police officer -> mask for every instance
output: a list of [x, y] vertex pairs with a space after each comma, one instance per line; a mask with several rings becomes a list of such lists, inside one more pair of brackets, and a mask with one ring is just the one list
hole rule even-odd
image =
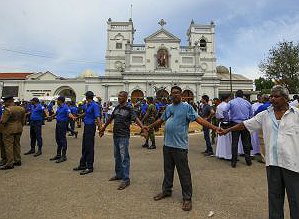
[[[2, 166], [6, 164], [6, 158], [4, 145], [3, 141], [3, 137], [2, 132], [4, 127], [2, 123], [0, 123], [0, 147], [1, 157], [0, 166]], [[0, 122], [2, 119], [2, 117], [4, 109], [2, 105], [3, 104], [3, 100], [1, 98], [0, 103]]]
[[[153, 102], [154, 101], [152, 97], [147, 97], [147, 102], [148, 106], [146, 112], [146, 113], [143, 118], [142, 122], [144, 122], [144, 124], [148, 126], [149, 125], [155, 122], [157, 113], [156, 107]], [[147, 135], [145, 144], [141, 146], [145, 147], [149, 149], [156, 149], [155, 138], [155, 132], [154, 128], [150, 128], [152, 129], [149, 129], [148, 135]], [[149, 139], [150, 139], [152, 143], [150, 147], [149, 145]]]
[[65, 101], [65, 97], [61, 96], [59, 96], [57, 100], [58, 107], [57, 108], [56, 113], [52, 115], [52, 117], [56, 116], [56, 126], [55, 135], [57, 146], [57, 155], [52, 158], [49, 159], [52, 161], [56, 160], [56, 163], [60, 163], [66, 161], [67, 159], [66, 155], [67, 147], [67, 143], [66, 134], [67, 130], [68, 118], [75, 119], [75, 118], [71, 113], [70, 108], [66, 105]]
[[20, 150], [21, 152], [20, 144], [20, 140], [24, 124], [25, 126], [25, 109], [20, 106], [15, 106], [14, 99], [13, 101], [13, 96], [3, 97], [5, 108], [3, 114], [1, 123], [2, 123], [4, 127], [2, 131], [3, 133], [3, 140], [5, 151], [6, 160], [6, 164], [0, 167], [1, 170], [5, 170], [14, 168], [14, 166], [21, 166], [21, 159]]
[[[34, 157], [40, 156], [42, 153], [42, 147], [43, 143], [42, 136], [42, 124], [44, 119], [44, 115], [45, 113], [48, 117], [48, 113], [44, 106], [41, 105], [38, 98], [34, 97], [31, 101], [31, 105], [30, 124], [30, 133], [31, 145], [31, 149], [27, 152], [23, 154], [25, 155], [34, 154]], [[37, 153], [35, 153], [35, 146], [37, 141], [38, 149]]]
[[84, 124], [84, 128], [82, 146], [82, 155], [81, 157], [79, 166], [73, 169], [75, 171], [81, 171], [79, 175], [83, 175], [94, 172], [93, 171], [94, 155], [94, 141], [96, 129], [96, 123], [98, 126], [98, 130], [100, 129], [101, 125], [100, 109], [98, 104], [93, 100], [94, 94], [92, 91], [87, 91], [85, 94], [87, 103], [86, 104], [85, 113], [83, 114], [84, 118], [83, 120]]

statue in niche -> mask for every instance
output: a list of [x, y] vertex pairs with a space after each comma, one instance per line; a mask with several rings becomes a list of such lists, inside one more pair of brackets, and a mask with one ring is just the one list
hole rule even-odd
[[166, 49], [160, 49], [157, 54], [157, 59], [158, 67], [163, 68], [167, 68], [168, 66], [168, 53]]

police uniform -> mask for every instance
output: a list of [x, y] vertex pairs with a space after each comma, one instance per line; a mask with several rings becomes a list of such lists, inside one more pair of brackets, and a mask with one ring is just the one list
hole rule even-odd
[[57, 155], [49, 160], [56, 160], [56, 164], [57, 163], [63, 162], [67, 160], [66, 155], [67, 147], [67, 143], [66, 134], [67, 130], [68, 118], [71, 112], [70, 111], [69, 107], [64, 102], [59, 106], [57, 107], [56, 114], [56, 124], [55, 137], [57, 145]]
[[2, 134], [4, 127], [2, 123], [0, 125], [0, 145], [1, 157], [0, 166], [1, 166], [5, 165], [7, 161], [6, 156], [5, 149], [3, 141], [3, 132]]
[[[78, 167], [74, 168], [75, 171], [82, 170], [84, 170], [79, 174], [83, 175], [88, 173], [93, 172], [94, 154], [94, 141], [96, 129], [96, 124], [95, 120], [100, 117], [100, 108], [98, 104], [94, 101], [92, 100], [91, 102], [87, 102], [86, 105], [85, 111], [85, 115], [83, 120], [84, 124], [83, 138], [82, 145], [82, 155], [80, 161], [80, 163]], [[92, 96], [93, 98], [93, 92], [89, 91], [84, 95], [91, 97]]]
[[1, 169], [10, 169], [14, 167], [14, 165], [21, 165], [21, 157], [20, 152], [21, 150], [20, 145], [20, 141], [21, 135], [23, 131], [23, 127], [25, 124], [25, 111], [23, 107], [19, 106], [9, 106], [11, 107], [6, 107], [3, 114], [1, 123], [2, 123], [4, 127], [2, 131], [3, 136], [3, 140], [5, 151], [6, 161], [6, 165], [2, 166]]
[[42, 136], [42, 126], [44, 118], [44, 112], [45, 108], [39, 102], [38, 98], [34, 98], [30, 101], [32, 101], [35, 103], [31, 105], [30, 124], [30, 133], [31, 145], [31, 149], [23, 155], [26, 155], [35, 153], [35, 148], [36, 142], [38, 147], [38, 152], [34, 155], [37, 156], [38, 156], [42, 154], [42, 147], [43, 143]]

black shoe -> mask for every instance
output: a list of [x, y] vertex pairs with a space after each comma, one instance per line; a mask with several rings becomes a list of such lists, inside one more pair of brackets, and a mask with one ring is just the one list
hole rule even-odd
[[117, 189], [119, 190], [123, 190], [129, 186], [130, 185], [130, 181], [126, 182], [122, 182]]
[[150, 146], [146, 143], [141, 146], [144, 148], [148, 148]]
[[29, 150], [28, 152], [24, 153], [24, 155], [28, 155], [36, 153], [35, 152], [35, 150]]
[[63, 155], [60, 159], [56, 160], [56, 163], [61, 163], [66, 161], [68, 159], [64, 156]]
[[22, 164], [22, 162], [20, 161], [16, 161], [18, 162], [14, 162], [14, 166], [21, 166]]
[[12, 169], [15, 167], [12, 165], [3, 165], [5, 166], [1, 166], [0, 169], [1, 170], [5, 170]]
[[232, 168], [236, 168], [236, 162], [232, 162], [231, 165]]
[[147, 148], [149, 149], [156, 149], [156, 146], [154, 145], [152, 145]]
[[42, 152], [40, 150], [32, 156], [37, 157], [43, 154], [42, 153]]
[[114, 176], [110, 178], [109, 181], [116, 181], [121, 180], [121, 178], [116, 176]]
[[208, 152], [203, 155], [208, 156], [209, 156], [213, 157], [214, 155], [215, 154], [211, 151], [212, 152]]
[[6, 165], [6, 161], [5, 163], [2, 159], [0, 162], [0, 166], [2, 166]]
[[80, 172], [80, 175], [85, 175], [93, 172], [93, 169], [88, 169], [88, 168]]
[[252, 165], [252, 161], [250, 160], [246, 160], [246, 162], [247, 166], [251, 166]]
[[85, 170], [87, 168], [85, 167], [79, 166], [74, 168], [73, 167], [73, 171], [78, 171]]
[[159, 201], [160, 200], [171, 196], [171, 194], [166, 194], [162, 192], [163, 193], [160, 193], [155, 196], [154, 195], [154, 200], [157, 201]]
[[58, 160], [62, 157], [58, 155], [55, 156], [49, 159], [51, 161]]
[[78, 136], [78, 131], [77, 131], [75, 132], [74, 133], [76, 139]]
[[203, 154], [204, 154], [204, 155], [208, 153], [208, 151], [206, 150], [200, 153]]

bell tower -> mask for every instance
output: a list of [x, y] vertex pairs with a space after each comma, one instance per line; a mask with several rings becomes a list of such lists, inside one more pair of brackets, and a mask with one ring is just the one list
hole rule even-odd
[[134, 29], [132, 19], [127, 22], [114, 22], [110, 17], [107, 22], [107, 46], [105, 59], [106, 63], [105, 75], [110, 76], [118, 76], [126, 69], [125, 62], [125, 53], [127, 45], [132, 45], [133, 43], [135, 30]]

